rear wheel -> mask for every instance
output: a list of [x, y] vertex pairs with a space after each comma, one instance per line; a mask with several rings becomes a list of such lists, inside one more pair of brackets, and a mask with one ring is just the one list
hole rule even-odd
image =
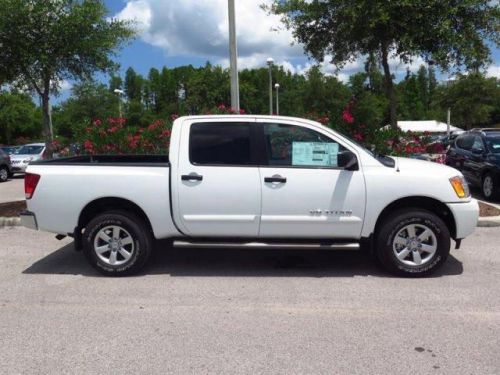
[[0, 182], [6, 182], [8, 180], [9, 176], [9, 171], [7, 167], [3, 166], [1, 167], [0, 168]]
[[487, 173], [483, 178], [482, 183], [482, 192], [483, 196], [487, 199], [490, 199], [495, 197], [495, 192], [496, 188], [493, 176], [491, 174]]
[[104, 275], [111, 276], [120, 276], [131, 275], [141, 270], [149, 258], [153, 244], [151, 232], [146, 223], [138, 217], [125, 211], [111, 211], [102, 214], [94, 218], [86, 227], [83, 237], [83, 248], [86, 256], [91, 265]]
[[449, 254], [450, 248], [450, 233], [443, 221], [433, 213], [417, 209], [405, 209], [396, 211], [382, 223], [376, 237], [377, 255], [382, 265], [390, 272], [401, 276], [418, 277], [429, 275], [444, 264]]

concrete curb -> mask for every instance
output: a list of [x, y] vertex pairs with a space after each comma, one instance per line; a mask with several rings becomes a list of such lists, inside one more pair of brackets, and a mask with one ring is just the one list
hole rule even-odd
[[18, 217], [0, 217], [0, 228], [4, 227], [8, 227], [21, 226], [21, 219]]
[[[479, 217], [477, 226], [480, 227], [499, 227], [500, 225], [500, 216], [493, 216], [491, 217]], [[480, 202], [486, 205], [488, 205], [495, 208], [500, 209], [500, 206], [480, 199], [476, 199]]]
[[480, 217], [478, 220], [477, 226], [480, 227], [500, 227], [500, 216], [495, 216], [493, 217]]

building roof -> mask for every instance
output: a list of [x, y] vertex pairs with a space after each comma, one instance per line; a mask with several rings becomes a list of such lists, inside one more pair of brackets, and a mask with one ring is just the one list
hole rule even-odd
[[[447, 124], [445, 123], [434, 120], [427, 120], [425, 121], [398, 121], [398, 127], [403, 131], [407, 132], [409, 131], [414, 132], [418, 132], [443, 133], [447, 133]], [[463, 130], [450, 124], [450, 132], [456, 131]]]

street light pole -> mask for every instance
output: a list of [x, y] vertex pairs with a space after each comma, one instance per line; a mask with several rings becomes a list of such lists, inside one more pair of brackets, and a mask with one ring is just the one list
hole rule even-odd
[[277, 83], [275, 84], [276, 94], [276, 115], [280, 116], [279, 115], [279, 90], [280, 86], [279, 83]]
[[270, 57], [270, 58], [267, 59], [267, 64], [269, 67], [269, 107], [270, 115], [274, 114], [273, 113], [273, 94], [272, 75], [272, 68], [274, 63], [274, 59]]
[[448, 139], [449, 139], [451, 132], [451, 108], [448, 108], [447, 111], [447, 133]]
[[119, 113], [119, 117], [122, 118], [122, 104], [121, 95], [125, 94], [124, 93], [124, 91], [119, 89], [115, 89], [114, 92], [114, 93], [118, 95], [118, 101]]
[[235, 0], [228, 0], [229, 28], [230, 61], [231, 89], [231, 108], [235, 111], [240, 112], [239, 86], [237, 57], [236, 21], [235, 23]]

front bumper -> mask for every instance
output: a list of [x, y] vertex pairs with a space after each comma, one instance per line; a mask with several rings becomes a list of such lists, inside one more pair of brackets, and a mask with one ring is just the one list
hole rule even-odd
[[28, 211], [24, 211], [20, 213], [21, 222], [24, 227], [34, 230], [38, 230], [38, 224], [36, 219], [36, 215], [32, 212]]
[[479, 216], [479, 206], [477, 200], [473, 199], [469, 202], [459, 203], [448, 203], [447, 205], [453, 215], [455, 221], [456, 227], [456, 239], [462, 239], [468, 236], [473, 233], [477, 225], [478, 220]]
[[28, 166], [28, 164], [21, 163], [11, 164], [11, 169], [12, 173], [25, 173], [26, 170]]

